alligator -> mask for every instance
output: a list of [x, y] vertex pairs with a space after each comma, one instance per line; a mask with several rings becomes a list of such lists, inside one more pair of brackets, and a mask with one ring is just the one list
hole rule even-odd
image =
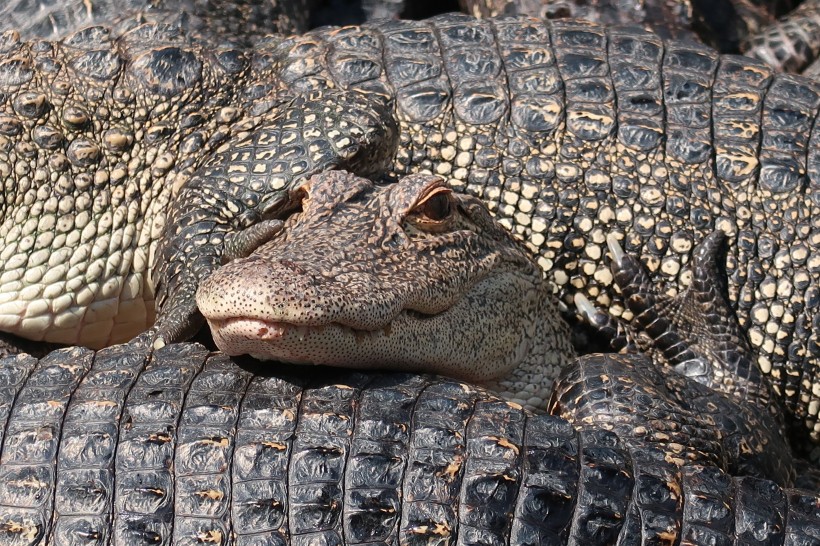
[[[380, 169], [368, 164], [366, 173], [349, 164], [363, 155], [372, 158], [394, 157], [385, 177], [417, 172], [432, 172], [449, 178], [457, 191], [480, 197], [507, 228], [526, 242], [569, 305], [577, 291], [628, 321], [630, 314], [611, 287], [612, 278], [605, 260], [605, 233], [612, 232], [630, 254], [638, 254], [673, 294], [688, 284], [687, 268], [694, 246], [716, 227], [729, 234], [728, 270], [730, 299], [758, 355], [757, 361], [793, 412], [814, 432], [820, 403], [816, 310], [820, 300], [815, 201], [818, 162], [815, 129], [820, 96], [813, 82], [789, 75], [776, 75], [761, 63], [738, 56], [720, 56], [708, 48], [689, 43], [665, 42], [647, 31], [565, 21], [543, 22], [519, 18], [479, 21], [463, 15], [450, 15], [421, 22], [399, 22], [314, 31], [256, 51], [253, 63], [281, 88], [306, 94], [365, 91], [369, 96], [356, 102], [373, 114], [355, 119], [361, 139], [339, 155], [328, 148], [338, 130], [321, 128], [333, 111], [320, 97], [311, 116], [311, 98], [284, 116], [288, 130], [238, 136], [181, 188], [158, 247], [157, 278], [164, 331], [174, 333], [189, 328], [173, 326], [181, 315], [193, 313], [195, 286], [223, 262], [217, 244], [230, 232], [246, 233], [259, 219], [273, 223], [287, 216], [290, 192], [309, 174], [332, 166], [367, 175]], [[386, 139], [395, 138], [390, 118], [398, 124], [398, 148], [395, 154], [373, 149], [374, 120], [388, 120], [381, 126]], [[228, 257], [250, 253], [266, 236], [250, 232]], [[307, 119], [310, 123], [307, 143], [297, 138]], [[280, 152], [280, 139], [290, 143]], [[310, 163], [323, 157], [324, 166]], [[379, 95], [391, 100], [381, 106]]]
[[767, 479], [734, 476], [705, 461], [679, 467], [657, 447], [631, 448], [617, 433], [603, 429], [576, 430], [563, 418], [547, 415], [535, 416], [470, 384], [424, 375], [328, 371], [307, 379], [286, 369], [274, 374], [191, 343], [172, 344], [153, 352], [148, 341], [142, 339], [96, 352], [80, 348], [62, 349], [39, 361], [25, 355], [0, 360], [3, 448], [0, 466], [0, 541], [4, 544], [369, 544], [376, 543], [597, 544], [638, 540], [700, 544], [757, 541], [772, 544], [816, 544], [820, 537], [820, 497], [803, 490], [782, 488]]
[[[792, 12], [760, 32], [749, 36], [742, 45], [742, 50], [745, 55], [762, 60], [777, 70], [795, 73], [806, 72], [820, 54], [820, 3], [816, 0], [806, 0]], [[813, 77], [819, 67], [814, 67], [807, 74]]]
[[[208, 321], [216, 346], [228, 355], [250, 355], [259, 360], [352, 368], [434, 372], [479, 384], [534, 413], [548, 407], [554, 380], [574, 355], [548, 283], [531, 257], [473, 196], [455, 194], [440, 176], [410, 175], [386, 187], [342, 171], [328, 171], [312, 177], [298, 189], [299, 207], [274, 237], [245, 258], [234, 259], [203, 281], [197, 292], [197, 306]], [[747, 443], [742, 453], [758, 453], [777, 462], [791, 460], [776, 447], [786, 437], [782, 412], [767, 379], [754, 364], [751, 351], [725, 300], [717, 255], [726, 235], [715, 231], [695, 249], [691, 287], [672, 301], [657, 291], [644, 266], [612, 240], [613, 275], [636, 317], [628, 335], [634, 340], [641, 333], [653, 340], [634, 350], [650, 355], [658, 351], [657, 368], [674, 367], [675, 376], [703, 384], [709, 393], [720, 392], [756, 412], [743, 420], [757, 426], [716, 426], [722, 430], [732, 430]], [[617, 407], [606, 410], [596, 403], [594, 426], [624, 412]], [[593, 386], [578, 387], [565, 406], [584, 396], [596, 400]], [[645, 413], [638, 411], [626, 426], [642, 423]], [[764, 476], [781, 475], [786, 483], [788, 472], [769, 469]], [[754, 434], [770, 430], [767, 440], [754, 441]], [[687, 392], [688, 386], [669, 390]], [[659, 401], [669, 397], [655, 392]]]
[[208, 321], [215, 344], [229, 355], [249, 354], [255, 358], [283, 362], [438, 373], [478, 383], [533, 411], [545, 408], [560, 368], [574, 356], [567, 326], [560, 316], [551, 287], [527, 251], [515, 243], [508, 231], [495, 222], [478, 199], [453, 193], [440, 176], [412, 175], [385, 187], [343, 171], [329, 171], [305, 181], [293, 200], [298, 209], [269, 241], [246, 258], [234, 259], [203, 281], [197, 293], [197, 305]]
[[130, 338], [153, 323], [155, 291], [160, 297], [162, 333], [171, 341], [196, 328], [195, 287], [225, 260], [247, 254], [273, 234], [289, 212], [290, 193], [313, 173], [339, 167], [370, 177], [429, 171], [448, 177], [457, 191], [480, 197], [508, 229], [525, 241], [568, 304], [580, 290], [595, 303], [630, 319], [616, 293], [605, 258], [605, 234], [612, 231], [630, 254], [638, 254], [673, 293], [687, 284], [685, 272], [693, 246], [717, 227], [729, 234], [729, 295], [764, 369], [790, 410], [814, 429], [820, 404], [815, 321], [818, 304], [814, 183], [817, 177], [813, 122], [820, 102], [814, 84], [793, 76], [775, 75], [762, 64], [689, 43], [665, 42], [650, 32], [571, 21], [542, 22], [517, 18], [482, 21], [455, 14], [420, 22], [381, 22], [358, 27], [318, 29], [301, 36], [270, 38], [250, 51], [187, 37], [184, 25], [143, 24], [115, 39], [102, 27], [90, 27], [59, 42], [24, 42], [12, 31], [0, 39], [0, 172], [5, 179], [0, 280], [2, 329], [49, 341], [98, 347]]
[[[550, 414], [536, 415], [475, 385], [431, 375], [325, 369], [306, 375], [305, 369], [230, 357], [193, 343], [174, 343], [155, 350], [153, 335], [145, 332], [129, 343], [95, 351], [78, 347], [57, 350], [40, 360], [24, 354], [0, 360], [0, 542], [7, 544], [274, 544], [473, 543], [511, 545], [648, 542], [814, 544], [820, 539], [820, 494], [790, 487], [795, 474], [777, 413], [750, 392], [767, 382], [766, 376], [736, 376], [736, 384], [749, 384], [743, 400], [698, 383], [684, 373], [639, 354], [588, 354], [566, 368], [549, 403]], [[369, 203], [372, 215], [358, 223], [378, 235], [394, 210], [407, 218], [407, 237], [418, 242], [406, 252], [423, 260], [433, 249], [441, 262], [459, 261], [457, 238], [494, 250], [497, 258], [484, 260], [495, 288], [516, 287], [525, 279], [544, 285], [537, 266], [476, 198], [452, 193], [440, 177], [416, 174], [384, 187], [346, 173], [332, 171], [311, 177], [304, 195], [306, 223], [360, 219], [343, 205]], [[740, 332], [723, 300], [713, 300], [720, 235], [712, 234], [694, 253], [692, 296], [723, 319], [710, 322], [694, 344], [684, 341], [694, 324], [677, 323], [669, 329], [717, 377], [753, 356], [727, 329]], [[623, 289], [643, 294], [646, 271], [634, 257], [616, 254], [613, 269]], [[342, 206], [324, 217], [311, 214], [310, 202], [333, 198]], [[444, 268], [451, 292], [465, 292], [461, 268]], [[302, 298], [302, 307], [346, 311], [330, 297], [321, 302]], [[296, 251], [279, 261], [293, 272], [306, 276], [305, 265], [287, 260], [302, 255]], [[290, 234], [291, 242], [311, 233], [285, 225], [279, 237]], [[391, 229], [383, 246], [405, 246]], [[346, 232], [329, 229], [336, 245], [345, 245]], [[276, 239], [239, 264], [257, 261]], [[376, 254], [368, 265], [378, 268], [387, 261]], [[421, 289], [407, 299], [417, 304], [425, 298]], [[655, 347], [667, 352], [674, 349], [661, 339]], [[317, 346], [306, 336], [303, 349]], [[541, 297], [548, 301], [553, 295], [542, 288]]]
[[95, 352], [80, 348], [62, 349], [39, 361], [27, 356], [0, 359], [4, 431], [0, 476], [0, 541], [4, 544], [275, 544], [470, 543], [526, 545], [632, 542], [638, 540], [700, 544], [753, 541], [771, 544], [816, 544], [820, 537], [820, 497], [803, 490], [782, 488], [770, 481], [750, 476], [736, 477], [706, 461], [679, 466], [656, 447], [631, 448], [619, 434], [602, 428], [576, 431], [564, 418], [547, 415], [535, 416], [466, 383], [424, 375], [328, 371], [309, 381], [303, 375], [263, 372], [192, 343], [172, 344], [155, 352], [133, 343]]

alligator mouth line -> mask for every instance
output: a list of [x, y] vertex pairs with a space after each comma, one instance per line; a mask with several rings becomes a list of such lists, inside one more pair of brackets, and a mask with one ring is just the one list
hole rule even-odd
[[379, 329], [369, 330], [358, 329], [335, 322], [321, 325], [310, 325], [285, 322], [236, 317], [209, 321], [214, 341], [221, 350], [230, 355], [246, 354], [263, 361], [273, 360], [288, 363], [322, 365], [353, 365], [352, 355], [356, 355], [360, 358], [371, 353], [373, 347], [381, 346], [386, 338], [391, 339], [394, 326], [392, 322]]
[[426, 313], [411, 309], [402, 309], [392, 320], [382, 327], [371, 329], [358, 328], [339, 322], [331, 322], [323, 324], [302, 324], [285, 321], [271, 321], [257, 318], [235, 317], [207, 320], [213, 329], [221, 329], [231, 326], [239, 326], [244, 328], [247, 337], [265, 341], [274, 341], [290, 334], [294, 334], [304, 336], [320, 334], [329, 328], [341, 330], [360, 338], [372, 335], [390, 336], [393, 325], [397, 320], [423, 321], [432, 319], [442, 313]]
[[[246, 354], [263, 361], [276, 361], [287, 363], [354, 367], [359, 368], [381, 366], [388, 362], [392, 366], [404, 363], [403, 368], [424, 366], [424, 359], [420, 360], [415, 351], [406, 352], [408, 344], [442, 327], [425, 325], [425, 319], [434, 319], [442, 314], [427, 314], [403, 309], [382, 327], [371, 329], [361, 329], [338, 322], [329, 322], [322, 324], [312, 324], [244, 317], [231, 317], [208, 320], [213, 339], [217, 347], [225, 353], [234, 356]], [[442, 351], [436, 349], [435, 356]]]
[[362, 329], [353, 327], [337, 322], [332, 322], [319, 325], [301, 324], [283, 321], [271, 321], [255, 318], [231, 317], [233, 318], [209, 320], [212, 330], [219, 331], [231, 329], [235, 332], [241, 331], [243, 336], [249, 339], [272, 342], [288, 337], [299, 339], [306, 339], [312, 336], [321, 336], [328, 330], [350, 334], [360, 341], [373, 336], [391, 336], [393, 323], [398, 316], [405, 315], [417, 320], [421, 320], [435, 316], [402, 310], [396, 317], [381, 328], [371, 329]]

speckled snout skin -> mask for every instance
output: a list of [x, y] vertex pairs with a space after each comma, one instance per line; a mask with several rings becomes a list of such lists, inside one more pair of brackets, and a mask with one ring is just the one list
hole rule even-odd
[[453, 193], [441, 178], [429, 175], [411, 175], [394, 184], [382, 186], [339, 170], [316, 175], [294, 193], [294, 202], [301, 200], [302, 210], [290, 216], [280, 234], [248, 257], [228, 263], [199, 286], [196, 303], [207, 320], [220, 349], [231, 355], [248, 354], [261, 359], [362, 368], [432, 371], [487, 384], [525, 406], [542, 409], [559, 366], [573, 356], [566, 328], [553, 304], [550, 287], [527, 252], [490, 215], [485, 206], [473, 197]]

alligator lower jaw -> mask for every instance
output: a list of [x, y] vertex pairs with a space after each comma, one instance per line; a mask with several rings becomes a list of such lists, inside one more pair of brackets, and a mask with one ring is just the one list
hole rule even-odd
[[212, 332], [214, 341], [219, 349], [225, 353], [233, 356], [247, 354], [262, 360], [276, 360], [300, 363], [309, 363], [307, 355], [301, 355], [294, 351], [308, 339], [322, 333], [325, 327], [317, 326], [304, 326], [281, 322], [270, 322], [258, 319], [244, 318], [232, 318], [219, 320], [207, 320]]
[[[340, 346], [358, 345], [373, 336], [379, 337], [389, 332], [389, 328], [371, 332], [358, 330], [335, 323], [313, 326], [246, 318], [231, 318], [218, 320], [208, 320], [214, 341], [219, 349], [225, 353], [234, 356], [246, 354], [261, 360], [274, 360], [287, 363], [344, 366], [352, 366], [350, 351], [339, 350]], [[364, 354], [370, 353], [364, 349]]]
[[283, 337], [290, 331], [296, 330], [305, 335], [310, 328], [282, 322], [271, 322], [258, 319], [242, 318], [232, 318], [230, 319], [208, 321], [210, 326], [215, 335], [217, 331], [229, 333], [231, 339], [239, 337], [247, 339], [266, 340], [275, 340]]

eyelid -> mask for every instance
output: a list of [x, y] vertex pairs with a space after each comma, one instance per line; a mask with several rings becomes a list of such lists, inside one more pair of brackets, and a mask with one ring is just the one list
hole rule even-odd
[[[451, 229], [455, 224], [458, 205], [451, 188], [443, 186], [434, 188], [420, 199], [409, 213], [406, 219], [419, 230], [430, 233], [442, 233]], [[447, 213], [438, 219], [436, 214], [430, 217], [428, 208], [435, 205], [429, 201], [434, 198], [444, 198], [447, 202]]]
[[421, 206], [433, 197], [443, 194], [446, 195], [451, 195], [453, 192], [452, 188], [445, 186], [436, 186], [429, 192], [419, 199], [414, 208], [417, 208]]

